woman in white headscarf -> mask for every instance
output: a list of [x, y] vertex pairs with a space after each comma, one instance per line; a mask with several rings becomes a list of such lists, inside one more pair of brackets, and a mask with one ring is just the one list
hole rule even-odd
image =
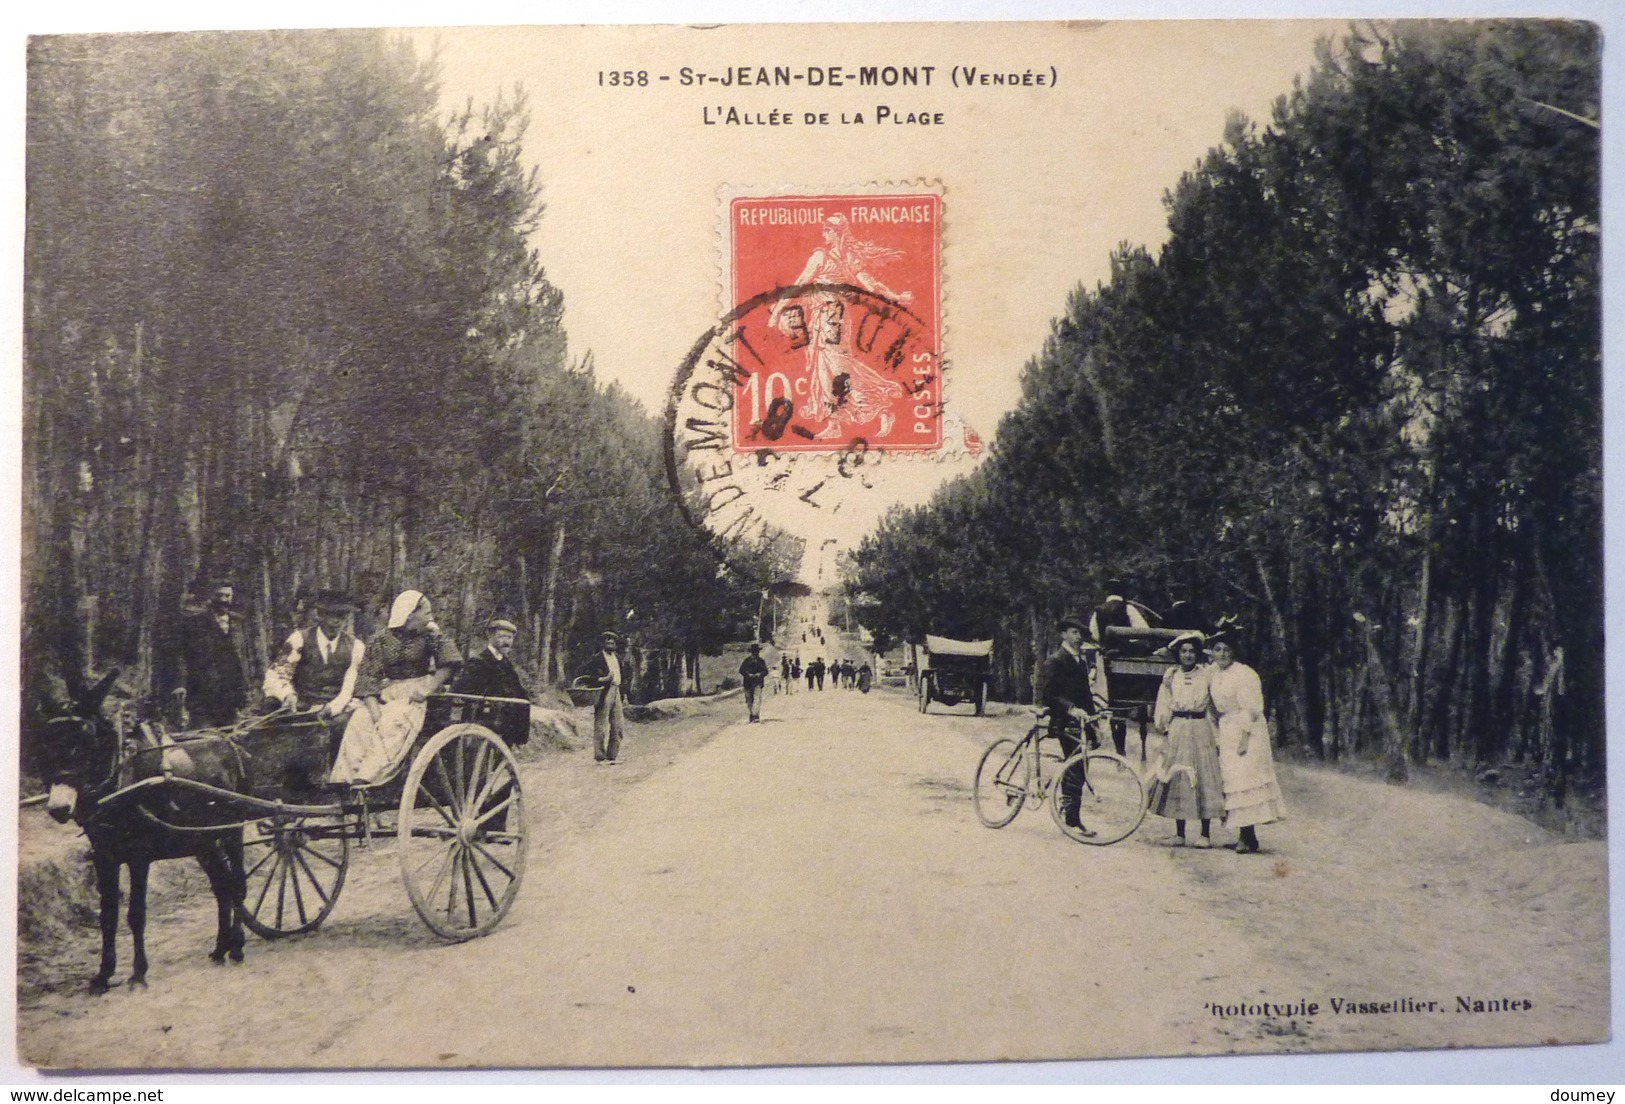
[[387, 627], [368, 642], [353, 694], [362, 704], [349, 721], [329, 780], [336, 784], [367, 785], [388, 779], [398, 770], [424, 721], [427, 698], [445, 684], [463, 660], [455, 645], [432, 620], [432, 603], [417, 590], [401, 592], [392, 605]]

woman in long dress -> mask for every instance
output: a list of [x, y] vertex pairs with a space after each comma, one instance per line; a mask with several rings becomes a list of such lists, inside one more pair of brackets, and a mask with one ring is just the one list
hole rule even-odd
[[1212, 668], [1199, 663], [1203, 634], [1192, 631], [1176, 637], [1168, 647], [1179, 662], [1164, 672], [1153, 719], [1156, 729], [1167, 737], [1164, 749], [1152, 769], [1147, 811], [1175, 821], [1176, 834], [1161, 841], [1168, 846], [1186, 845], [1186, 820], [1200, 820], [1200, 837], [1190, 845], [1200, 848], [1211, 848], [1210, 822], [1224, 813], [1220, 765], [1209, 711]]
[[329, 779], [333, 784], [369, 785], [386, 779], [398, 770], [423, 724], [429, 695], [439, 691], [463, 660], [453, 641], [442, 635], [432, 619], [432, 605], [419, 591], [409, 590], [400, 594], [392, 605], [388, 626], [369, 640], [353, 693], [363, 706], [350, 717]]
[[1231, 636], [1216, 636], [1209, 642], [1214, 661], [1210, 687], [1211, 702], [1218, 717], [1219, 757], [1224, 795], [1224, 824], [1240, 831], [1235, 849], [1238, 854], [1257, 853], [1261, 849], [1255, 827], [1286, 817], [1283, 797], [1275, 773], [1268, 728], [1263, 715], [1264, 705], [1260, 677], [1252, 668], [1235, 660]]

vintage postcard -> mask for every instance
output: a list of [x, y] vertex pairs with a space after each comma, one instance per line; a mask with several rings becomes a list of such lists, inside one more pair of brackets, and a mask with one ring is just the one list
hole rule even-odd
[[[1553, 1071], [1612, 1061], [1603, 592], [1602, 25], [1551, 17], [469, 26], [37, 34], [27, 40], [21, 414], [16, 1061], [23, 1071], [595, 1069], [944, 1065], [1243, 1056], [1506, 1052]], [[1029, 1066], [1033, 1077], [1091, 1077], [1107, 1066]]]

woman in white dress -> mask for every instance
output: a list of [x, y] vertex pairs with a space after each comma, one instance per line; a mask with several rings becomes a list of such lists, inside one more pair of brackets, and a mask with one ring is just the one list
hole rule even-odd
[[1168, 846], [1186, 846], [1186, 820], [1200, 820], [1201, 835], [1190, 845], [1199, 848], [1211, 847], [1210, 822], [1224, 814], [1224, 797], [1221, 785], [1221, 772], [1209, 710], [1212, 667], [1199, 663], [1203, 634], [1192, 630], [1177, 637], [1167, 646], [1178, 662], [1165, 671], [1156, 703], [1153, 724], [1167, 738], [1164, 749], [1152, 769], [1147, 811], [1175, 821], [1176, 834], [1158, 842]]
[[1224, 796], [1224, 824], [1240, 830], [1235, 849], [1238, 854], [1257, 853], [1260, 848], [1255, 826], [1282, 819], [1286, 814], [1274, 767], [1269, 733], [1263, 714], [1264, 705], [1260, 677], [1250, 666], [1234, 661], [1233, 636], [1216, 634], [1209, 642], [1214, 663], [1209, 690], [1214, 710], [1218, 716], [1219, 756]]

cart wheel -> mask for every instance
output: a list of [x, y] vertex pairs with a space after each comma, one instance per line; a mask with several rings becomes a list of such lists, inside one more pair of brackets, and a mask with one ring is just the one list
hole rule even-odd
[[242, 921], [256, 933], [267, 940], [316, 930], [332, 910], [344, 884], [349, 857], [349, 840], [345, 824], [299, 817], [283, 817], [256, 822], [244, 829], [244, 862], [246, 890], [242, 904]]
[[[1053, 816], [1062, 833], [1077, 842], [1093, 845], [1109, 845], [1125, 839], [1139, 827], [1146, 813], [1146, 802], [1142, 780], [1127, 760], [1117, 755], [1098, 751], [1079, 751], [1062, 765], [1051, 788]], [[1080, 787], [1079, 817], [1084, 827], [1095, 834], [1087, 837], [1065, 824], [1060, 788], [1067, 778], [1078, 779]]]
[[415, 758], [405, 784], [399, 812], [398, 841], [403, 879], [414, 907], [427, 927], [443, 938], [457, 942], [486, 934], [500, 923], [517, 897], [524, 871], [527, 844], [521, 786], [517, 766], [510, 750], [489, 728], [467, 723], [448, 726], [431, 738]]
[[986, 827], [1001, 828], [1011, 822], [1020, 811], [1026, 799], [1033, 768], [1029, 742], [1020, 743], [1004, 737], [988, 747], [979, 763], [974, 781], [973, 800], [977, 816]]
[[929, 676], [921, 675], [919, 686], [918, 711], [923, 714], [927, 712], [931, 696], [931, 684]]

